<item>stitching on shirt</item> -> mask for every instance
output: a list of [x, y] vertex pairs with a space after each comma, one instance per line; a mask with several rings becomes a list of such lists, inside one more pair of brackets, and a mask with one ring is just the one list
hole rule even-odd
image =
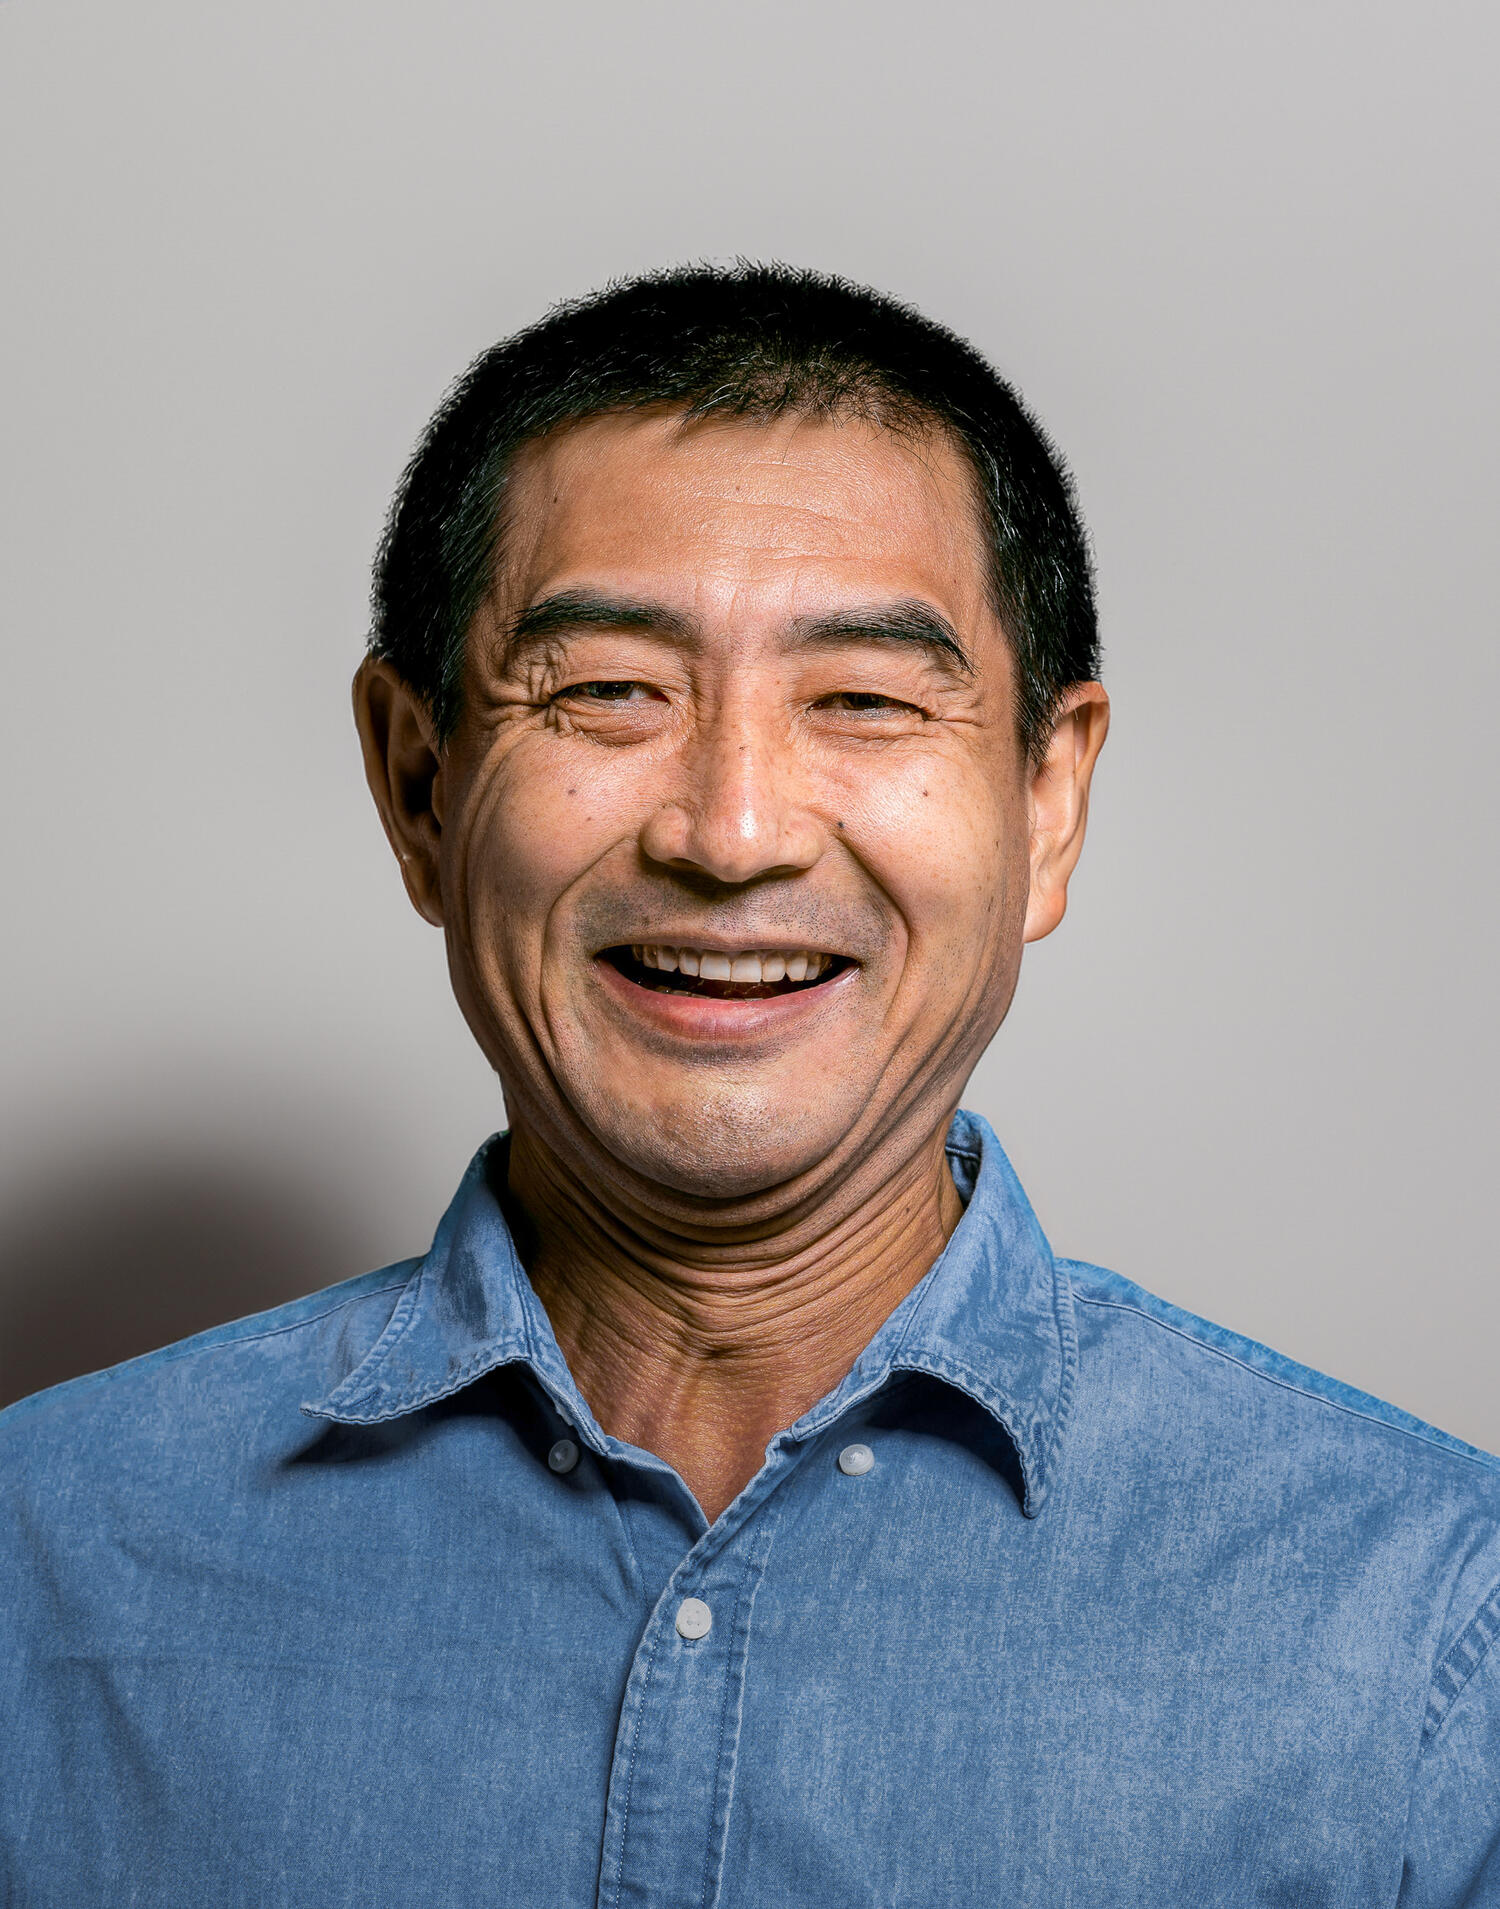
[[504, 1365], [516, 1362], [516, 1352], [507, 1339], [498, 1346], [488, 1346], [474, 1355], [434, 1389], [426, 1390], [419, 1386], [399, 1395], [376, 1411], [366, 1412], [338, 1409], [337, 1422], [372, 1424], [384, 1422], [446, 1399], [476, 1379]]
[[[1076, 1291], [1063, 1263], [1053, 1259], [1053, 1310], [1061, 1347], [1061, 1373], [1051, 1432], [1040, 1461], [1036, 1502], [1030, 1508], [1032, 1515], [1039, 1514], [1043, 1497], [1049, 1486], [1054, 1462], [1063, 1433], [1069, 1420], [1077, 1386], [1079, 1354], [1075, 1306]], [[1064, 1306], [1064, 1286], [1068, 1303]]]
[[1486, 1455], [1465, 1450], [1460, 1444], [1429, 1436], [1411, 1426], [1394, 1422], [1309, 1389], [1276, 1374], [1267, 1372], [1224, 1348], [1216, 1346], [1185, 1329], [1131, 1304], [1086, 1293], [1075, 1293], [1079, 1303], [1130, 1313], [1165, 1331], [1180, 1337], [1203, 1352], [1235, 1365], [1261, 1380], [1314, 1402], [1392, 1432], [1401, 1434], [1445, 1453], [1477, 1463], [1493, 1477], [1495, 1464]]
[[[1051, 1310], [1060, 1350], [1058, 1387], [1046, 1443], [1035, 1451], [1035, 1490], [1023, 1464], [1024, 1512], [1031, 1517], [1038, 1515], [1045, 1499], [1058, 1449], [1069, 1418], [1076, 1390], [1079, 1355], [1073, 1303], [1064, 1304], [1064, 1283], [1069, 1303], [1078, 1296], [1062, 1259], [1051, 1257], [1052, 1283]], [[955, 1370], [964, 1374], [1019, 1447], [1020, 1442], [1008, 1410], [1012, 1402], [1005, 1399], [973, 1369], [954, 1360]], [[982, 1166], [982, 1148], [946, 1145], [946, 1156], [966, 1162], [976, 1185]], [[915, 1314], [892, 1361], [898, 1358], [915, 1323]], [[914, 1367], [916, 1360], [908, 1360], [907, 1369]]]
[[[928, 1284], [949, 1252], [952, 1243], [951, 1237], [918, 1287], [927, 1286], [927, 1292], [912, 1307], [890, 1356], [889, 1366], [892, 1370], [905, 1364], [907, 1369], [916, 1369], [911, 1363], [903, 1361], [903, 1355], [907, 1342], [915, 1331], [930, 1298], [931, 1288]], [[980, 1164], [980, 1156], [977, 1150], [970, 1150], [949, 1145], [945, 1149], [945, 1156], [966, 1161], [973, 1167], [976, 1183]], [[825, 1424], [840, 1413], [831, 1415], [821, 1423], [815, 1423], [811, 1430], [819, 1433]], [[930, 1363], [924, 1369], [942, 1377], [950, 1376]], [[989, 1392], [976, 1373], [968, 1375], [982, 1385], [980, 1389]], [[846, 1403], [852, 1406], [866, 1395], [860, 1394]], [[923, 1353], [922, 1357], [931, 1360], [934, 1355]]]
[[[1001, 1395], [977, 1370], [950, 1356], [942, 1358], [924, 1350], [893, 1361], [891, 1370], [935, 1376], [970, 1392], [994, 1417], [1010, 1439], [1022, 1464], [1022, 1514], [1029, 1518], [1038, 1516], [1046, 1491], [1046, 1463], [1056, 1434], [1043, 1451], [1037, 1451], [1031, 1435], [1032, 1425], [1022, 1422], [1019, 1430], [1013, 1401]], [[842, 1418], [864, 1395], [850, 1400], [836, 1416]], [[1066, 1400], [1060, 1387], [1058, 1411], [1065, 1409]], [[1035, 1469], [1036, 1483], [1034, 1492], [1029, 1465]]]
[[[734, 1641], [730, 1651], [729, 1672], [721, 1705], [711, 1806], [714, 1815], [719, 1811], [719, 1790], [722, 1779], [726, 1728], [733, 1698], [736, 1753], [743, 1724], [744, 1689], [747, 1679], [754, 1606], [764, 1580], [785, 1504], [784, 1489], [790, 1480], [785, 1473], [776, 1483], [784, 1490], [774, 1491], [756, 1506], [754, 1514], [762, 1519], [758, 1551], [751, 1554], [755, 1562], [746, 1597], [743, 1575], [735, 1598]], [[723, 1819], [717, 1838], [709, 1840], [705, 1853], [700, 1909], [710, 1909], [710, 1884], [717, 1858], [717, 1882], [713, 1892], [713, 1904], [719, 1903], [734, 1796], [732, 1791], [723, 1801]]]
[[427, 1276], [428, 1266], [424, 1259], [407, 1282], [401, 1297], [381, 1333], [364, 1357], [324, 1398], [324, 1403], [328, 1403], [353, 1386], [360, 1375], [368, 1373], [383, 1360], [409, 1329], [416, 1314], [417, 1302]]
[[[710, 1830], [719, 1805], [721, 1784], [723, 1779], [724, 1743], [731, 1692], [735, 1681], [735, 1651], [732, 1637], [724, 1689], [720, 1700], [713, 1775], [710, 1791]], [[715, 1851], [714, 1839], [711, 1834], [706, 1841], [699, 1900], [700, 1909], [707, 1907]], [[734, 1632], [738, 1634], [740, 1601], [744, 1591], [742, 1586], [735, 1599]]]
[[1464, 1689], [1482, 1665], [1500, 1634], [1500, 1584], [1497, 1584], [1438, 1664], [1433, 1679], [1423, 1726], [1423, 1748], [1438, 1735]]
[[973, 1177], [977, 1183], [981, 1162], [981, 1154], [979, 1149], [960, 1146], [946, 1145], [944, 1151], [947, 1158], [962, 1160], [973, 1169]]
[[[1008, 1416], [1011, 1405], [980, 1372], [952, 1354], [939, 1355], [922, 1347], [908, 1354], [899, 1351], [892, 1359], [891, 1371], [925, 1373], [972, 1390], [982, 1404], [1009, 1427]], [[820, 1432], [836, 1419], [844, 1417], [848, 1407], [864, 1401], [860, 1394], [816, 1429]]]
[[652, 1639], [645, 1662], [636, 1714], [632, 1723], [625, 1792], [618, 1836], [618, 1859], [615, 1865], [611, 1897], [617, 1904], [623, 1879], [623, 1869], [633, 1797], [633, 1788], [639, 1748], [640, 1733], [645, 1701], [664, 1630], [663, 1624]]
[[[283, 1325], [226, 1339], [215, 1338], [205, 1343], [190, 1343], [177, 1348], [169, 1347], [144, 1356], [164, 1363], [173, 1363], [201, 1352], [215, 1351], [221, 1347], [253, 1344], [261, 1340], [301, 1329], [365, 1299], [380, 1296], [386, 1292], [404, 1291], [409, 1281], [403, 1281], [368, 1292], [352, 1295], [314, 1314], [307, 1315]], [[104, 1377], [121, 1368], [115, 1366], [96, 1376]], [[137, 1361], [125, 1361], [125, 1365], [134, 1365]]]

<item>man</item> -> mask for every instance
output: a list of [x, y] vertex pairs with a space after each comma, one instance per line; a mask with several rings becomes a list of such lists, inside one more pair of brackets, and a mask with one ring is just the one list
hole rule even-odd
[[1500, 1477], [1485, 1455], [1096, 1270], [1054, 1258], [991, 1132], [957, 1103], [1011, 999], [1023, 947], [1061, 920], [1106, 723], [1084, 538], [1061, 466], [1014, 397], [967, 346], [899, 305], [814, 275], [751, 267], [646, 278], [561, 311], [482, 358], [440, 411], [404, 480], [378, 566], [375, 634], [354, 695], [368, 778], [415, 907], [443, 930], [457, 999], [503, 1085], [512, 1128], [480, 1150], [425, 1256], [26, 1401], [4, 1417], [3, 1859], [14, 1904], [875, 1906], [1208, 1904], [1453, 1905], [1500, 1901]]

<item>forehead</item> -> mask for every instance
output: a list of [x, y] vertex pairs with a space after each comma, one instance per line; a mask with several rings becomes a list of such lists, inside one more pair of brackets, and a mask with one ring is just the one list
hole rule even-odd
[[959, 448], [941, 431], [903, 433], [863, 420], [787, 416], [766, 421], [712, 418], [687, 422], [680, 413], [631, 413], [588, 420], [521, 449], [508, 484], [500, 595], [517, 609], [556, 589], [583, 583], [645, 593], [701, 615], [789, 617], [825, 611], [851, 598], [923, 596], [970, 630], [987, 618], [986, 557], [975, 481]]

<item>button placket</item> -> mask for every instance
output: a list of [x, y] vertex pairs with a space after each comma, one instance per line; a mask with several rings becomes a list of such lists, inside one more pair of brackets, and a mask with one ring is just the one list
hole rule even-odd
[[[730, 1532], [705, 1534], [664, 1592], [643, 1635], [626, 1686], [611, 1773], [598, 1901], [599, 1909], [655, 1909], [668, 1900], [716, 1905], [738, 1758], [738, 1723], [749, 1648], [751, 1614], [783, 1506], [774, 1492]], [[703, 1595], [682, 1593], [694, 1582]]]

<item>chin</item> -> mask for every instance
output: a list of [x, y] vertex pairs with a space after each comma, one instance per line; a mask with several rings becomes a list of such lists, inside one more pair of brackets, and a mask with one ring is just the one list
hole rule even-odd
[[671, 1104], [622, 1106], [618, 1101], [584, 1108], [589, 1126], [611, 1155], [646, 1180], [695, 1198], [713, 1201], [741, 1200], [764, 1194], [816, 1168], [834, 1152], [846, 1136], [851, 1121], [839, 1119], [838, 1097], [825, 1093], [817, 1104], [788, 1109], [779, 1098], [771, 1102], [759, 1095], [730, 1092]]

